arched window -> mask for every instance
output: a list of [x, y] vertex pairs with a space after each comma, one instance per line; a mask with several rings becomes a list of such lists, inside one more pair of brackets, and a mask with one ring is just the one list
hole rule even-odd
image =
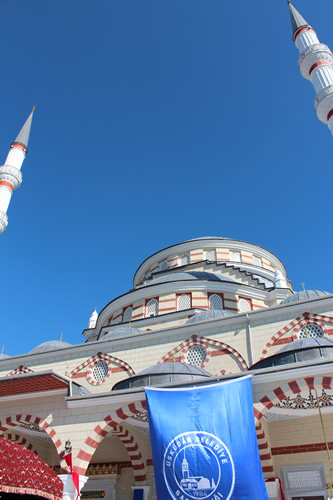
[[184, 254], [179, 257], [180, 266], [182, 266], [190, 264], [190, 255], [188, 254]]
[[186, 310], [191, 308], [191, 299], [190, 295], [186, 294], [181, 294], [183, 295], [178, 296], [177, 301], [177, 309], [178, 311], [182, 310]]
[[131, 321], [132, 317], [132, 307], [129, 306], [129, 308], [128, 306], [124, 312], [123, 317], [123, 322], [127, 322]]
[[188, 350], [187, 355], [187, 363], [192, 365], [193, 366], [199, 367], [205, 362], [207, 355], [206, 349], [203, 346], [199, 345], [195, 345]]
[[239, 301], [239, 308], [240, 312], [247, 312], [252, 310], [251, 307], [251, 305], [249, 301], [243, 298], [242, 297]]
[[222, 300], [220, 296], [216, 294], [213, 294], [209, 296], [209, 309], [218, 310], [222, 310], [223, 308]]
[[103, 382], [107, 375], [108, 375], [109, 369], [108, 365], [105, 361], [101, 360], [96, 363], [92, 371], [92, 378], [94, 382], [99, 382], [97, 383]]
[[207, 260], [215, 262], [216, 260], [216, 251], [215, 249], [211, 249], [206, 251], [205, 256], [206, 260]]
[[146, 307], [146, 317], [152, 317], [158, 315], [158, 301], [155, 299], [151, 299], [147, 302]]
[[300, 329], [299, 336], [301, 338], [314, 338], [323, 337], [324, 335], [322, 328], [319, 325], [311, 323], [309, 323], [305, 325]]
[[168, 269], [168, 266], [167, 261], [164, 261], [160, 263], [160, 271], [163, 271]]

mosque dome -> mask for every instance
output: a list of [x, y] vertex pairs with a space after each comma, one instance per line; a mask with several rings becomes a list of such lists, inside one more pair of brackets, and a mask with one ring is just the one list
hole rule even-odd
[[296, 292], [293, 294], [287, 297], [282, 301], [280, 305], [285, 305], [285, 304], [302, 302], [308, 300], [315, 299], [331, 295], [331, 293], [325, 291], [319, 290], [303, 290], [299, 292]]
[[209, 372], [199, 367], [188, 364], [177, 362], [171, 363], [168, 362], [164, 363], [158, 364], [146, 369], [131, 377], [116, 383], [111, 390], [121, 390], [149, 386], [184, 383], [194, 380], [208, 378], [212, 376]]
[[197, 313], [190, 318], [188, 319], [187, 324], [191, 324], [216, 319], [220, 319], [234, 315], [234, 312], [226, 310], [210, 309], [210, 310]]
[[275, 354], [259, 361], [251, 366], [250, 370], [265, 368], [309, 361], [313, 361], [327, 359], [332, 359], [333, 355], [333, 340], [322, 337], [309, 337], [303, 338], [291, 342], [286, 345]]
[[161, 283], [178, 281], [199, 280], [229, 282], [235, 283], [235, 280], [231, 279], [231, 278], [214, 273], [210, 272], [198, 271], [193, 271], [191, 272], [181, 272], [169, 273], [152, 279], [148, 279], [145, 283], [147, 285], [157, 284]]
[[112, 338], [121, 336], [130, 335], [134, 335], [142, 332], [142, 330], [132, 327], [127, 326], [123, 326], [115, 329], [109, 332], [98, 340], [108, 340]]
[[34, 353], [40, 353], [49, 351], [53, 351], [59, 349], [69, 347], [72, 345], [68, 343], [61, 340], [51, 340], [53, 341], [48, 341], [41, 344], [32, 349], [29, 353], [31, 354]]
[[4, 353], [0, 353], [0, 360], [3, 359], [9, 358], [10, 356]]

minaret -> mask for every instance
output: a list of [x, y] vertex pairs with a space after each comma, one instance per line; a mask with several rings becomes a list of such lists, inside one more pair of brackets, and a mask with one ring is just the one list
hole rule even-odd
[[318, 117], [323, 123], [327, 124], [333, 135], [333, 55], [329, 48], [325, 45], [320, 43], [314, 30], [293, 6], [289, 0], [288, 1], [291, 20], [293, 33], [293, 40], [300, 54], [299, 61], [299, 65], [302, 76], [306, 79], [311, 81], [317, 94], [315, 101], [315, 107]]
[[21, 167], [28, 151], [28, 143], [33, 115], [35, 107], [33, 109], [14, 142], [12, 143], [4, 165], [0, 166], [0, 233], [3, 233], [6, 229], [8, 222], [7, 212], [13, 191], [20, 187], [22, 180]]

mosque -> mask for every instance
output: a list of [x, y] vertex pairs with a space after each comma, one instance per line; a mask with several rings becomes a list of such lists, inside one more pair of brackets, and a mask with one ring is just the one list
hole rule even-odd
[[[28, 354], [13, 356], [0, 353], [0, 435], [8, 440], [22, 445], [33, 452], [59, 474], [64, 484], [64, 498], [76, 498], [64, 456], [67, 449], [72, 448], [73, 469], [79, 476], [82, 498], [117, 500], [157, 500], [144, 386], [182, 386], [226, 380], [250, 373], [252, 377], [254, 412], [261, 463], [270, 498], [281, 499], [280, 483], [286, 499], [329, 499], [333, 480], [333, 463], [331, 459], [333, 438], [333, 294], [319, 290], [294, 291], [282, 261], [268, 250], [255, 244], [221, 237], [208, 236], [171, 245], [149, 256], [136, 270], [130, 291], [113, 299], [99, 312], [92, 312], [82, 343], [71, 345], [61, 340], [51, 340], [35, 347]], [[303, 76], [312, 81], [317, 93], [316, 106], [318, 116], [333, 131], [333, 56], [327, 47], [320, 43], [315, 32], [293, 6], [289, 4], [294, 40], [300, 52], [300, 68]], [[26, 155], [33, 111], [12, 145], [4, 166], [0, 167], [0, 231], [5, 231], [8, 222], [7, 211], [12, 193], [21, 184], [21, 165]]]

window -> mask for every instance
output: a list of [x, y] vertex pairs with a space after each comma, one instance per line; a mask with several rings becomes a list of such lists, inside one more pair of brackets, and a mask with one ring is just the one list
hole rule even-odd
[[178, 265], [182, 266], [190, 264], [190, 256], [189, 254], [185, 254], [180, 256], [179, 257], [179, 262], [180, 264]]
[[188, 350], [187, 357], [187, 363], [192, 365], [193, 366], [199, 367], [205, 362], [207, 355], [206, 349], [203, 346], [197, 345], [192, 347]]
[[239, 251], [230, 251], [230, 260], [236, 262], [240, 262], [241, 260], [241, 255]]
[[167, 261], [164, 261], [160, 263], [160, 271], [163, 271], [168, 269], [168, 266]]
[[191, 308], [191, 296], [187, 294], [183, 294], [177, 297], [177, 311], [189, 309]]
[[132, 307], [129, 306], [129, 308], [128, 306], [124, 312], [123, 317], [123, 322], [127, 322], [131, 321], [132, 317]]
[[146, 307], [146, 317], [152, 317], [158, 315], [158, 300], [154, 299], [151, 299], [147, 302]]
[[215, 262], [216, 260], [216, 250], [212, 249], [206, 251], [206, 255], [205, 256], [206, 260], [213, 261]]
[[257, 266], [262, 266], [262, 262], [260, 258], [256, 256], [253, 256], [253, 264]]
[[305, 338], [309, 337], [310, 338], [314, 338], [323, 337], [324, 335], [322, 328], [318, 325], [316, 324], [311, 323], [304, 325], [300, 330], [299, 334], [299, 338]]
[[213, 294], [209, 296], [209, 309], [216, 310], [222, 310], [223, 308], [222, 299], [219, 295], [215, 294]]
[[242, 297], [239, 301], [239, 308], [240, 312], [247, 312], [252, 310], [251, 305], [251, 303], [247, 300], [243, 298]]
[[105, 379], [107, 375], [109, 370], [108, 365], [105, 361], [100, 361], [95, 364], [95, 365], [92, 371], [92, 379], [96, 382], [101, 382]]

